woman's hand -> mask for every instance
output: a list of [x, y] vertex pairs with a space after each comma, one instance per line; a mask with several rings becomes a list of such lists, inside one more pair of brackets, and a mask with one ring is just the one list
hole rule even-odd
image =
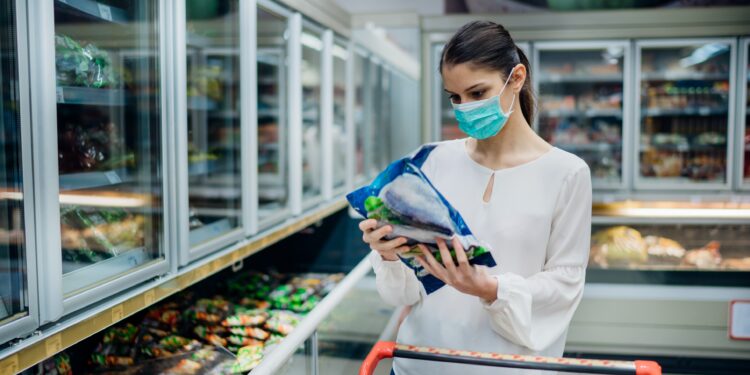
[[457, 238], [454, 238], [452, 242], [458, 264], [455, 264], [446, 243], [443, 239], [438, 238], [437, 243], [442, 259], [442, 264], [436, 260], [427, 247], [421, 244], [419, 246], [424, 255], [416, 257], [421, 265], [432, 275], [461, 292], [479, 297], [490, 303], [496, 300], [498, 285], [497, 280], [487, 274], [484, 268], [473, 266], [469, 264], [465, 251]]
[[384, 260], [393, 261], [398, 260], [398, 254], [402, 253], [411, 249], [407, 246], [403, 246], [407, 243], [407, 238], [401, 237], [387, 241], [382, 240], [385, 236], [393, 231], [392, 226], [388, 225], [376, 229], [377, 225], [377, 221], [373, 219], [369, 219], [360, 222], [359, 227], [363, 234], [362, 238], [365, 243], [369, 244], [371, 248], [379, 253]]

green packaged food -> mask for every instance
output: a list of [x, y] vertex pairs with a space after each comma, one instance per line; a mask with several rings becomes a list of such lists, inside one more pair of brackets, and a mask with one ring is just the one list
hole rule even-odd
[[270, 334], [266, 331], [260, 328], [254, 327], [234, 327], [230, 329], [231, 335], [236, 335], [254, 338], [260, 340], [266, 340]]
[[228, 317], [222, 321], [222, 325], [226, 327], [247, 326], [255, 326], [263, 324], [267, 320], [268, 316], [265, 312], [259, 312], [255, 314], [248, 314], [246, 313], [233, 315]]
[[262, 345], [263, 342], [250, 337], [236, 335], [232, 335], [227, 338], [228, 343], [232, 344], [236, 346], [244, 346], [260, 344]]

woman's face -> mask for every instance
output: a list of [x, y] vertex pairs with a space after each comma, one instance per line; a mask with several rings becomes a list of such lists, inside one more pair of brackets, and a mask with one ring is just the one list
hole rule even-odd
[[[466, 103], [489, 98], [499, 94], [508, 76], [498, 71], [476, 66], [470, 63], [462, 63], [454, 65], [443, 65], [442, 74], [444, 89], [452, 103], [457, 104]], [[500, 104], [504, 111], [508, 111], [514, 96], [521, 91], [526, 74], [525, 66], [519, 63], [513, 71], [512, 76], [500, 98]], [[515, 106], [519, 102], [516, 97]]]

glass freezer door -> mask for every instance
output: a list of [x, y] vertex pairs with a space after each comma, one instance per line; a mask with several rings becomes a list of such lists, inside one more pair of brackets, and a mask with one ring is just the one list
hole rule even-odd
[[368, 80], [370, 66], [369, 61], [365, 54], [358, 50], [354, 54], [354, 86], [355, 92], [354, 111], [355, 133], [355, 184], [358, 185], [364, 182], [367, 176], [365, 176], [365, 145], [367, 137], [367, 130], [368, 121], [367, 117], [370, 113], [366, 106], [368, 96], [367, 89]]
[[333, 133], [333, 161], [334, 165], [333, 172], [334, 193], [343, 189], [346, 182], [347, 165], [347, 147], [348, 141], [345, 124], [346, 124], [346, 66], [349, 59], [349, 55], [344, 43], [336, 41], [333, 46]]
[[30, 171], [28, 167], [24, 168], [24, 162], [28, 163], [28, 142], [29, 131], [27, 98], [28, 88], [20, 72], [27, 64], [25, 56], [18, 53], [17, 41], [24, 39], [18, 34], [23, 32], [23, 26], [17, 24], [16, 20], [26, 16], [15, 5], [16, 1], [7, 1], [0, 4], [0, 70], [0, 131], [0, 142], [3, 146], [0, 150], [0, 344], [17, 337], [30, 333], [37, 325], [35, 285], [35, 281], [33, 243], [27, 240], [32, 237], [27, 231], [27, 214], [32, 210], [26, 207], [30, 204], [30, 184], [23, 174]]
[[750, 38], [745, 38], [742, 45], [744, 59], [741, 63], [742, 67], [739, 83], [742, 87], [742, 100], [738, 105], [741, 109], [742, 114], [738, 122], [744, 124], [741, 129], [740, 138], [741, 149], [740, 153], [741, 163], [741, 183], [744, 188], [750, 188]]
[[302, 134], [303, 144], [302, 148], [303, 164], [303, 204], [307, 207], [314, 205], [321, 198], [322, 188], [322, 181], [323, 153], [321, 149], [322, 140], [321, 131], [321, 89], [322, 67], [322, 52], [323, 44], [320, 34], [304, 26], [301, 36], [302, 52], [301, 78], [302, 84], [302, 117], [303, 121]]
[[241, 218], [240, 115], [239, 0], [228, 0], [213, 2], [209, 6], [198, 0], [187, 0], [186, 5], [186, 26], [187, 80], [186, 85], [187, 107], [187, 141], [190, 245], [193, 249], [218, 238], [224, 238], [241, 226]]
[[552, 145], [577, 155], [589, 164], [595, 188], [617, 188], [622, 186], [623, 179], [624, 99], [627, 95], [624, 89], [626, 65], [629, 55], [628, 42], [597, 42], [569, 43], [535, 43], [536, 60], [538, 69], [532, 74], [540, 104], [537, 125], [539, 135]]
[[257, 55], [258, 115], [258, 148], [259, 208], [258, 217], [262, 229], [285, 218], [289, 213], [288, 200], [289, 196], [288, 143], [288, 126], [286, 116], [286, 66], [285, 62], [287, 18], [264, 8], [259, 7], [257, 11], [258, 24], [257, 31], [258, 41]]
[[733, 40], [698, 40], [694, 41], [648, 41], [638, 42], [637, 67], [639, 90], [639, 136], [636, 140], [639, 154], [636, 188], [647, 189], [720, 189], [729, 187], [728, 172], [728, 151], [733, 127], [729, 116], [733, 104], [731, 87], [734, 67]]
[[163, 239], [163, 187], [160, 56], [159, 19], [159, 2], [146, 0], [134, 1], [112, 0], [97, 2], [89, 0], [54, 1], [58, 159], [61, 244], [64, 294], [70, 296], [165, 259]]

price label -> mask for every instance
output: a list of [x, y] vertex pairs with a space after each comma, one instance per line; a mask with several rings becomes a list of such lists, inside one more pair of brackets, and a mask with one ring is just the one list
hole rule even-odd
[[56, 334], [46, 339], [45, 344], [46, 356], [50, 357], [61, 351], [62, 351], [62, 343], [60, 334]]
[[232, 263], [235, 263], [241, 260], [241, 255], [239, 250], [235, 251], [236, 252], [231, 253], [231, 257]]
[[111, 311], [112, 319], [112, 323], [122, 320], [124, 316], [123, 307], [122, 305], [118, 305], [114, 307], [113, 307]]
[[102, 18], [109, 21], [113, 21], [112, 20], [111, 8], [109, 6], [102, 4], [98, 4], [98, 6], [101, 19]]
[[2, 363], [2, 368], [0, 368], [0, 374], [5, 375], [14, 375], [19, 372], [18, 356], [16, 354], [5, 359]]
[[728, 331], [730, 339], [735, 340], [750, 340], [750, 300], [734, 300], [730, 302], [729, 311], [730, 314]]
[[63, 103], [65, 102], [63, 88], [61, 87], [56, 87], [56, 92], [57, 102], [59, 103]]
[[144, 304], [145, 306], [149, 306], [154, 303], [155, 299], [155, 294], [154, 290], [149, 290], [144, 293]]

